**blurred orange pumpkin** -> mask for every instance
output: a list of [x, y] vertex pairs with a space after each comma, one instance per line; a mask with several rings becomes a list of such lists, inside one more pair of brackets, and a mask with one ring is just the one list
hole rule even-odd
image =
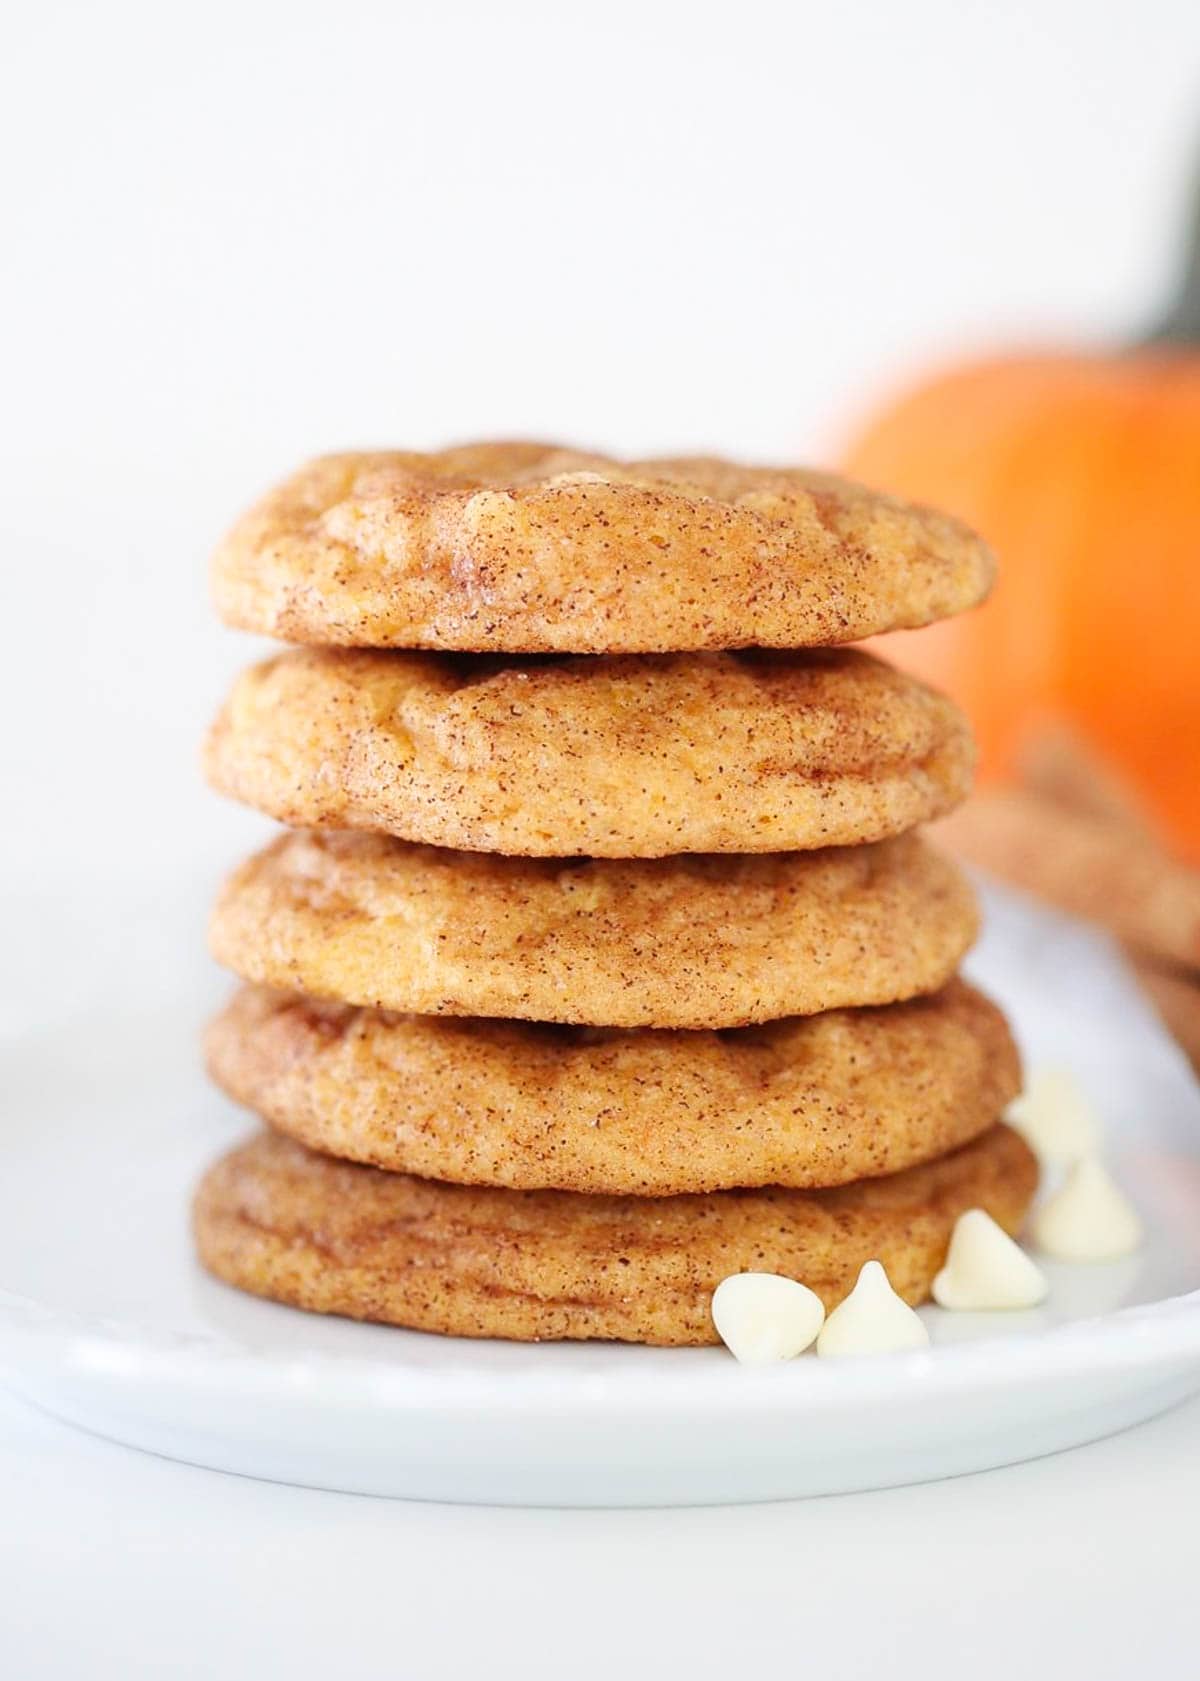
[[870, 484], [953, 511], [981, 530], [998, 553], [1001, 578], [986, 608], [945, 624], [888, 639], [887, 654], [955, 694], [970, 712], [980, 738], [983, 776], [1005, 775], [1024, 737], [1048, 716], [1067, 720], [1134, 783], [1182, 850], [1200, 858], [1200, 225], [1185, 288], [1168, 322], [1145, 348], [1118, 354], [1033, 354], [1000, 358], [946, 373], [879, 416], [848, 451], [846, 471]]

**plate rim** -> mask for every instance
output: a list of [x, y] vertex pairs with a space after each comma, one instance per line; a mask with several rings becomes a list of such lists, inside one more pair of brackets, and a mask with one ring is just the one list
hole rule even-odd
[[[820, 1410], [830, 1402], [879, 1401], [883, 1374], [891, 1400], [981, 1389], [1004, 1389], [1085, 1373], [1200, 1364], [1200, 1289], [1050, 1327], [890, 1354], [827, 1362], [808, 1356], [769, 1367], [746, 1367], [731, 1359], [706, 1368], [701, 1382], [694, 1362], [682, 1361], [678, 1372], [636, 1370], [636, 1351], [625, 1366], [588, 1373], [535, 1365], [501, 1376], [483, 1360], [452, 1367], [396, 1362], [351, 1351], [315, 1349], [297, 1352], [250, 1345], [226, 1334], [154, 1329], [96, 1314], [76, 1314], [0, 1288], [0, 1375], [19, 1379], [30, 1351], [49, 1353], [56, 1364], [82, 1374], [212, 1391], [249, 1390], [297, 1398], [318, 1388], [364, 1407], [404, 1411], [436, 1405], [466, 1411], [502, 1412], [511, 1406], [613, 1406], [614, 1397], [643, 1410], [722, 1411], [734, 1398], [741, 1408], [770, 1407], [785, 1399], [790, 1411]], [[474, 1339], [455, 1338], [458, 1349]]]

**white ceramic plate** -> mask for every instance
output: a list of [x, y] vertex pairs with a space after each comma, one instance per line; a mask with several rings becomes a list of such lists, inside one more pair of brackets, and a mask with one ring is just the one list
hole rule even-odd
[[246, 1128], [246, 1120], [206, 1088], [196, 1063], [196, 1007], [53, 1024], [11, 1037], [3, 1053], [3, 1153], [0, 1180], [0, 1370], [16, 1391], [66, 1421], [164, 1455], [259, 1477], [376, 1494], [515, 1504], [653, 1504], [759, 1500], [890, 1485], [1009, 1463], [1093, 1439], [1149, 1417], [1200, 1387], [1200, 1098], [1180, 1056], [1160, 1031], [1107, 946], [1080, 930], [993, 892], [989, 935], [972, 968], [1012, 1010], [1029, 1059], [1076, 1068], [1106, 1118], [1119, 1174], [1145, 1214], [1150, 1242], [1133, 1260], [1093, 1267], [1049, 1267], [1054, 1291], [1046, 1308], [1018, 1315], [954, 1316], [926, 1309], [935, 1345], [927, 1352], [851, 1362], [801, 1360], [768, 1371], [738, 1367], [723, 1350], [663, 1351], [615, 1346], [473, 1343], [323, 1319], [245, 1297], [205, 1277], [192, 1262], [187, 1231], [188, 1191], [205, 1163]]

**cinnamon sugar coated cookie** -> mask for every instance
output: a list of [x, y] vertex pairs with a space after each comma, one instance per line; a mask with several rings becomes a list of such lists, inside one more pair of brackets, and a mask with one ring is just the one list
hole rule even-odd
[[913, 832], [966, 797], [975, 761], [968, 724], [952, 702], [850, 642], [946, 617], [981, 602], [993, 582], [991, 552], [960, 522], [826, 474], [686, 458], [624, 462], [543, 444], [482, 443], [427, 454], [362, 452], [315, 460], [244, 515], [214, 557], [214, 593], [227, 623], [296, 644], [242, 673], [208, 734], [204, 767], [213, 786], [290, 826], [224, 884], [209, 925], [212, 953], [246, 982], [211, 1024], [205, 1045], [212, 1078], [268, 1128], [215, 1164], [197, 1190], [193, 1224], [202, 1264], [230, 1285], [301, 1308], [457, 1336], [712, 1344], [714, 1288], [732, 1274], [758, 1271], [801, 1281], [832, 1309], [874, 1260], [909, 1304], [928, 1296], [960, 1214], [976, 1208], [1015, 1233], [1037, 1187], [1035, 1156], [1000, 1117], [1020, 1087], [1019, 1059], [1002, 1013], [956, 973], [978, 929], [974, 892], [957, 867]]
[[293, 825], [373, 830], [445, 847], [533, 856], [655, 857], [684, 852], [764, 852], [858, 843], [895, 835], [953, 808], [968, 792], [975, 754], [966, 722], [953, 703], [867, 654], [849, 650], [783, 654], [704, 654], [503, 662], [457, 656], [297, 649], [244, 672], [211, 732], [205, 761], [215, 787]]
[[210, 927], [215, 958], [249, 981], [318, 997], [396, 1010], [616, 1026], [720, 1028], [848, 1005], [884, 1003], [935, 990], [947, 981], [977, 932], [975, 896], [955, 865], [913, 835], [866, 847], [748, 857], [694, 856], [654, 860], [543, 860], [447, 851], [369, 835], [325, 832], [284, 836], [236, 869], [218, 899]]
[[627, 462], [543, 444], [484, 443], [427, 454], [388, 452], [336, 455], [313, 461], [252, 508], [237, 524], [214, 558], [217, 609], [234, 626], [298, 643], [475, 651], [609, 653], [832, 645], [897, 628], [923, 625], [979, 603], [991, 587], [995, 566], [985, 543], [953, 518], [870, 491], [834, 475], [796, 469], [752, 468], [706, 458]]
[[650, 1199], [456, 1186], [332, 1160], [272, 1133], [261, 1134], [224, 1157], [206, 1175], [196, 1197], [194, 1221], [201, 1262], [218, 1277], [247, 1291], [306, 1309], [462, 1336], [526, 1340], [603, 1338], [666, 1345], [714, 1343], [711, 1292], [728, 1274], [749, 1270], [775, 1272], [803, 1281], [831, 1308], [848, 1294], [866, 1260], [881, 1261], [896, 1292], [913, 1305], [926, 1298], [960, 1213], [982, 1207], [1010, 1233], [1018, 1230], [1037, 1184], [1035, 1159], [1016, 1133], [999, 1124], [972, 1143], [931, 1163], [894, 1175], [825, 1191], [769, 1189]]
[[210, 1026], [207, 1043], [209, 1070], [224, 1090], [283, 1132], [324, 1153], [400, 1172], [468, 1184], [653, 1196], [761, 1185], [821, 1187], [895, 1172], [955, 1148], [990, 1128], [1021, 1086], [1018, 1058], [1004, 1018], [981, 994], [958, 980], [931, 998], [874, 1009], [836, 1011], [723, 1033], [589, 1029], [386, 1014], [252, 988], [240, 992]]

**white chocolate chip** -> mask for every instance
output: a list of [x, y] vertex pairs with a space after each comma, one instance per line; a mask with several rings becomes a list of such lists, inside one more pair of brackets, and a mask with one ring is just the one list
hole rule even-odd
[[711, 1306], [712, 1320], [723, 1341], [741, 1363], [764, 1364], [791, 1359], [813, 1344], [824, 1321], [824, 1307], [819, 1297], [804, 1285], [781, 1275], [751, 1272], [732, 1275], [722, 1280], [714, 1293]]
[[927, 1346], [930, 1340], [927, 1328], [912, 1308], [896, 1294], [881, 1263], [873, 1259], [863, 1266], [853, 1290], [832, 1312], [826, 1320], [817, 1338], [817, 1354], [822, 1357], [853, 1356], [909, 1350]]
[[1064, 1070], [1042, 1069], [1032, 1074], [1024, 1092], [1009, 1104], [1004, 1119], [1021, 1134], [1042, 1162], [1048, 1164], [1067, 1164], [1099, 1148], [1099, 1127], [1092, 1107], [1074, 1076]]
[[959, 1311], [1011, 1310], [1035, 1307], [1045, 1299], [1049, 1287], [1040, 1269], [983, 1209], [972, 1209], [957, 1218], [945, 1264], [933, 1281], [932, 1298], [943, 1308]]
[[1062, 1185], [1051, 1195], [1035, 1215], [1031, 1229], [1037, 1246], [1051, 1257], [1071, 1261], [1099, 1261], [1116, 1259], [1132, 1253], [1142, 1241], [1142, 1225], [1139, 1217], [1096, 1154], [1085, 1155], [1071, 1167]]

